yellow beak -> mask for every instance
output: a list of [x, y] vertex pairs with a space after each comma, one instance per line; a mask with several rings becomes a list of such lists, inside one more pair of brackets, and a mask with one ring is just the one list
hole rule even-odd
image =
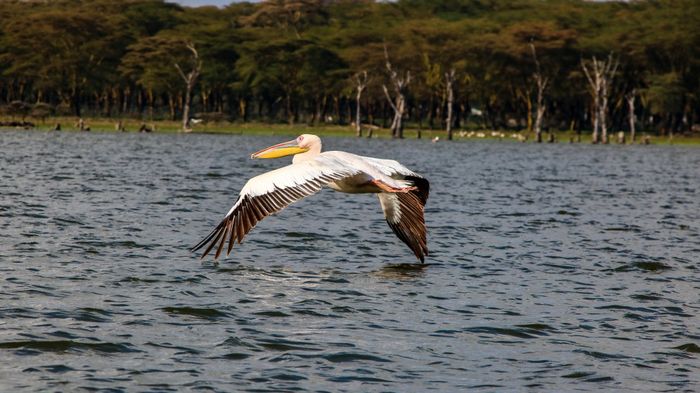
[[252, 154], [251, 157], [252, 159], [261, 158], [269, 159], [276, 158], [303, 153], [309, 150], [308, 148], [303, 148], [299, 146], [296, 140], [290, 141], [271, 146]]

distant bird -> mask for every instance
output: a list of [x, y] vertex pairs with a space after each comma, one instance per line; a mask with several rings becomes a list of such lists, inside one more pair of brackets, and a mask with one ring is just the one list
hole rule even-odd
[[228, 242], [227, 255], [229, 255], [236, 240], [240, 244], [247, 233], [262, 219], [283, 209], [292, 203], [319, 192], [324, 185], [336, 191], [348, 193], [376, 193], [386, 219], [391, 229], [413, 252], [422, 263], [428, 254], [426, 229], [424, 219], [424, 208], [429, 195], [429, 181], [395, 161], [361, 156], [341, 151], [321, 152], [322, 144], [319, 136], [304, 134], [291, 141], [277, 144], [252, 154], [250, 158], [278, 158], [294, 154], [292, 164], [254, 177], [245, 184], [236, 201], [224, 218], [209, 235], [190, 250], [194, 252], [206, 246], [202, 259], [216, 246], [215, 260], [221, 255], [224, 245]]
[[190, 118], [190, 123], [194, 124], [198, 124], [203, 122], [203, 119], [194, 118]]
[[431, 143], [435, 143], [439, 142], [440, 138], [439, 136], [435, 136], [431, 141], [433, 142]]

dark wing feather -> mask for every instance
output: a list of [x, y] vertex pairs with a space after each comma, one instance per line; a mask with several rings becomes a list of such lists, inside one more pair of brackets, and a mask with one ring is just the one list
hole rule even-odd
[[416, 256], [423, 263], [428, 254], [427, 241], [427, 232], [424, 219], [424, 206], [427, 201], [429, 190], [429, 182], [424, 178], [412, 176], [405, 178], [411, 181], [418, 189], [407, 193], [382, 193], [378, 194], [380, 201], [383, 210], [388, 224], [394, 233], [413, 251]]
[[202, 259], [216, 247], [215, 260], [223, 253], [225, 243], [228, 241], [227, 256], [231, 251], [236, 240], [240, 244], [253, 227], [264, 218], [280, 211], [293, 202], [316, 193], [321, 190], [322, 186], [330, 182], [337, 180], [346, 176], [345, 174], [324, 174], [294, 186], [281, 188], [275, 187], [272, 191], [259, 195], [241, 194], [231, 211], [205, 238], [190, 250], [194, 252], [206, 246]]
[[404, 179], [410, 181], [418, 189], [410, 192], [418, 197], [424, 207], [427, 202], [428, 196], [429, 198], [430, 185], [428, 180], [424, 178], [417, 176], [413, 176], [409, 175], [404, 177]]

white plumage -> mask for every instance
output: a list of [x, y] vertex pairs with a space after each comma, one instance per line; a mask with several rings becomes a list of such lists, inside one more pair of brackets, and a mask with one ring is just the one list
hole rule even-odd
[[428, 251], [423, 209], [429, 194], [429, 181], [395, 161], [362, 156], [340, 151], [321, 152], [321, 141], [316, 135], [301, 135], [296, 140], [269, 147], [253, 154], [251, 158], [275, 158], [295, 154], [292, 164], [254, 177], [245, 184], [236, 201], [219, 225], [203, 240], [191, 250], [195, 251], [209, 244], [202, 257], [206, 256], [218, 244], [215, 259], [220, 255], [227, 241], [229, 254], [235, 241], [242, 242], [244, 236], [263, 218], [280, 211], [293, 202], [314, 194], [326, 186], [340, 192], [353, 193], [377, 193], [388, 224], [397, 236], [407, 244], [422, 262]]

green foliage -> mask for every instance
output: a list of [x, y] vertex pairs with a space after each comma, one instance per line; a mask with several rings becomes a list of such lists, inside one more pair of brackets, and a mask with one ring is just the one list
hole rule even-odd
[[677, 113], [682, 112], [683, 106], [684, 91], [681, 78], [679, 74], [673, 72], [660, 75], [654, 75], [650, 78], [648, 88], [645, 89], [646, 98], [650, 103], [650, 110], [652, 114]]
[[166, 31], [158, 35], [142, 38], [128, 47], [128, 51], [122, 59], [119, 69], [124, 76], [137, 85], [149, 91], [164, 92], [179, 90], [182, 83], [174, 64], [184, 63], [187, 56], [187, 51], [185, 39]]
[[[354, 74], [367, 70], [370, 81], [361, 105], [370, 122], [388, 116], [382, 85], [389, 85], [384, 48], [386, 44], [393, 68], [399, 72], [411, 71], [413, 79], [407, 90], [409, 122], [422, 124], [423, 116], [444, 116], [444, 73], [456, 70], [456, 104], [463, 122], [472, 107], [481, 110], [493, 129], [522, 122], [532, 110], [534, 61], [529, 44], [535, 45], [542, 73], [551, 81], [545, 99], [551, 127], [587, 126], [589, 100], [580, 66], [581, 59], [606, 57], [611, 51], [620, 56], [621, 66], [611, 88], [611, 109], [622, 108], [622, 97], [634, 88], [643, 95], [637, 114], [644, 120], [652, 114], [682, 113], [691, 123], [700, 121], [700, 2], [693, 0], [643, 0], [627, 2], [599, 2], [579, 0], [400, 0], [392, 3], [367, 0], [270, 0], [257, 3], [234, 3], [224, 8], [209, 7], [187, 8], [160, 0], [63, 0], [39, 1], [3, 0], [0, 9], [0, 105], [10, 109], [12, 102], [42, 102], [31, 111], [39, 119], [55, 112], [80, 114], [82, 107], [92, 113], [139, 117], [148, 106], [152, 112], [169, 111], [172, 118], [181, 108], [183, 84], [174, 64], [187, 64], [186, 42], [194, 43], [204, 66], [194, 96], [195, 111], [224, 117], [255, 116], [255, 120], [279, 121], [282, 107], [288, 116], [315, 116], [333, 112], [335, 121], [351, 121], [347, 115], [354, 107]], [[623, 114], [610, 116], [619, 128], [625, 123]]]

